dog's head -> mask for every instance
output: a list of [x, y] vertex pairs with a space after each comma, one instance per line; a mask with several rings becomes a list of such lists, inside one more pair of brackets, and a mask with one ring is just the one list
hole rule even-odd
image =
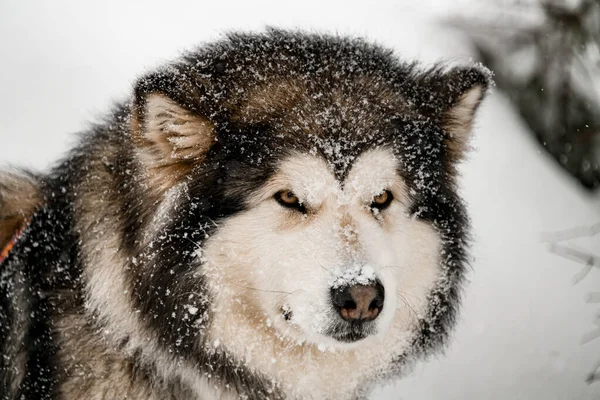
[[474, 114], [487, 89], [490, 80], [487, 70], [475, 66], [421, 70], [416, 66], [399, 63], [389, 52], [364, 42], [337, 38], [289, 34], [276, 31], [257, 36], [235, 36], [202, 52], [189, 54], [183, 62], [141, 79], [133, 106], [132, 133], [149, 192], [163, 200], [162, 208], [176, 218], [154, 227], [154, 240], [178, 244], [154, 246], [165, 253], [152, 271], [153, 278], [142, 277], [138, 297], [145, 299], [150, 287], [160, 287], [171, 294], [168, 298], [140, 300], [143, 309], [166, 316], [162, 326], [174, 331], [167, 338], [209, 326], [216, 341], [234, 327], [255, 326], [257, 334], [340, 348], [371, 343], [382, 338], [401, 337], [424, 349], [443, 341], [455, 315], [466, 256], [467, 217], [455, 187], [456, 165], [466, 150]]

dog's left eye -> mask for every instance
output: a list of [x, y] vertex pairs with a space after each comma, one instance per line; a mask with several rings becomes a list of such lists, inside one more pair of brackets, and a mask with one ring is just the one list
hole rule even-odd
[[391, 203], [393, 199], [393, 195], [392, 194], [389, 190], [384, 191], [378, 195], [374, 196], [372, 202], [370, 206], [373, 209], [382, 210], [388, 207]]
[[276, 193], [274, 197], [277, 202], [283, 207], [295, 209], [299, 211], [304, 213], [306, 210], [304, 206], [300, 202], [298, 197], [294, 193], [289, 190], [283, 190]]

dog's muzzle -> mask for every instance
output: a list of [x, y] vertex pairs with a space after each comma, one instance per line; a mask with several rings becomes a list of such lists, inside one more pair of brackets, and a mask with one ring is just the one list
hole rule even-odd
[[354, 284], [337, 287], [330, 290], [332, 307], [338, 313], [336, 318], [327, 330], [325, 334], [341, 342], [350, 343], [355, 342], [377, 333], [377, 324], [376, 320], [383, 310], [385, 297], [385, 291], [383, 285], [377, 280], [370, 283], [364, 284], [353, 283]]

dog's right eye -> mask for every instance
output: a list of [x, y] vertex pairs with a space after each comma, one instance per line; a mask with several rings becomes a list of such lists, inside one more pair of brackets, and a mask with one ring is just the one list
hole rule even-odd
[[388, 190], [385, 190], [378, 195], [374, 196], [371, 204], [371, 208], [376, 210], [381, 211], [387, 208], [391, 203], [393, 199], [393, 197], [392, 193]]
[[277, 202], [283, 207], [295, 209], [301, 212], [305, 213], [306, 210], [304, 206], [300, 203], [299, 199], [292, 191], [288, 190], [283, 190], [276, 193], [274, 197]]

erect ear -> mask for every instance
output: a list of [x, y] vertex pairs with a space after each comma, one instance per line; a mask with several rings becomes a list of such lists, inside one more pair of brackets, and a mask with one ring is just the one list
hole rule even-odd
[[453, 161], [460, 160], [468, 147], [468, 143], [471, 135], [475, 114], [489, 87], [493, 84], [491, 71], [482, 66], [454, 67], [444, 72], [432, 71], [424, 77], [422, 82], [431, 97], [432, 101], [425, 101], [426, 112], [438, 120], [442, 128], [447, 135], [446, 144], [450, 156]]
[[204, 156], [215, 140], [215, 133], [214, 124], [181, 102], [190, 103], [190, 99], [183, 100], [156, 85], [149, 85], [148, 80], [139, 82], [137, 87], [132, 110], [132, 134], [142, 166], [146, 169], [153, 185], [160, 190], [166, 190], [180, 181]]
[[491, 83], [491, 71], [477, 67], [455, 69], [448, 73], [449, 88], [447, 108], [444, 111], [441, 121], [442, 128], [446, 131], [449, 136], [447, 139], [447, 144], [450, 154], [456, 159], [460, 159], [467, 148], [473, 125], [475, 114]]

